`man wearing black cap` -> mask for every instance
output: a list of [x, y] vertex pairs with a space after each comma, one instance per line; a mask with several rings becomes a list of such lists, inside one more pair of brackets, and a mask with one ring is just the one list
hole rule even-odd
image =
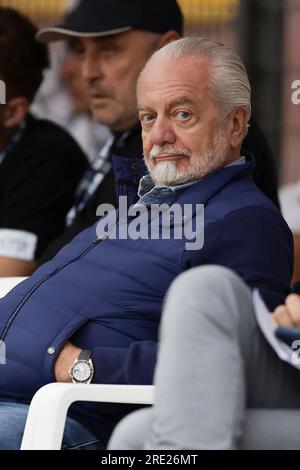
[[142, 157], [141, 131], [136, 112], [136, 84], [137, 78], [150, 55], [165, 44], [180, 37], [183, 31], [183, 17], [176, 0], [153, 1], [133, 0], [125, 1], [119, 0], [82, 0], [69, 14], [61, 25], [40, 30], [37, 38], [44, 42], [67, 40], [72, 54], [78, 54], [82, 61], [82, 71], [88, 86], [91, 110], [96, 121], [109, 127], [113, 134], [112, 139], [108, 141], [80, 183], [74, 205], [67, 217], [67, 229], [46, 251], [40, 261], [46, 261], [54, 256], [58, 250], [73, 238], [77, 234], [95, 222], [97, 207], [104, 202], [117, 206], [117, 196], [126, 193], [131, 204], [136, 198], [140, 179], [146, 172]]
[[[97, 208], [101, 203], [108, 203], [117, 206], [118, 195], [127, 195], [130, 204], [135, 203], [140, 178], [147, 172], [142, 157], [141, 129], [137, 119], [135, 90], [137, 77], [151, 54], [167, 43], [179, 38], [183, 32], [183, 16], [176, 0], [96, 0], [81, 0], [60, 25], [43, 29], [38, 34], [39, 40], [45, 42], [60, 40], [67, 40], [72, 54], [78, 54], [82, 61], [83, 74], [89, 88], [90, 104], [94, 118], [97, 122], [107, 125], [113, 133], [112, 139], [108, 141], [83, 178], [78, 188], [73, 207], [67, 217], [67, 227], [64, 233], [51, 244], [41, 257], [41, 263], [50, 259], [68, 242], [80, 232], [95, 223]], [[277, 183], [273, 159], [264, 136], [255, 121], [251, 119], [249, 132], [244, 141], [243, 150], [253, 153], [256, 157], [256, 166], [253, 177], [258, 187], [278, 206]]]

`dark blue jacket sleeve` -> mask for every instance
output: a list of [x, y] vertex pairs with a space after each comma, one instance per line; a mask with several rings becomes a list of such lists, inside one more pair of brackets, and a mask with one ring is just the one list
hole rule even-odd
[[236, 272], [250, 288], [258, 288], [268, 307], [272, 310], [284, 301], [285, 297], [290, 293], [290, 286], [293, 269], [293, 242], [291, 233], [286, 223], [279, 213], [265, 208], [257, 207], [249, 207], [234, 212], [223, 219], [209, 225], [205, 232], [204, 247], [198, 252], [184, 252], [185, 269], [198, 265], [213, 264], [225, 266]]
[[153, 376], [157, 357], [158, 343], [154, 341], [140, 341], [132, 343], [128, 348], [107, 348], [95, 347], [92, 352], [92, 357], [95, 371], [93, 383], [110, 384], [122, 384], [149, 385], [153, 383]]

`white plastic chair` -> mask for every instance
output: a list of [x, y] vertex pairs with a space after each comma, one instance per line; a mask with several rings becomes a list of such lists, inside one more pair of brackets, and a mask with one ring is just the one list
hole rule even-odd
[[29, 410], [22, 442], [21, 450], [59, 450], [61, 446], [66, 419], [67, 412], [71, 404], [77, 401], [84, 401], [116, 403], [139, 404], [149, 405], [153, 404], [154, 396], [154, 386], [124, 385], [71, 384], [59, 383], [51, 383], [41, 388], [33, 397]]

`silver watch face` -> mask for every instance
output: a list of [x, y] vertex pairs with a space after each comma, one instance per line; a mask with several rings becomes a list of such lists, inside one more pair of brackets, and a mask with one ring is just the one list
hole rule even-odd
[[72, 376], [76, 381], [80, 382], [84, 382], [88, 380], [91, 376], [92, 372], [91, 368], [88, 362], [86, 361], [79, 361], [73, 366], [72, 371]]

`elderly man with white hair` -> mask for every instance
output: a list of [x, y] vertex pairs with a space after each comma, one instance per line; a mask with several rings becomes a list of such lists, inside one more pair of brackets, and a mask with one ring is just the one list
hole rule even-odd
[[[144, 155], [149, 172], [141, 181], [138, 203], [126, 214], [108, 212], [107, 225], [114, 217], [117, 225], [107, 230], [103, 220], [78, 236], [54, 258], [0, 302], [0, 340], [6, 342], [7, 362], [0, 371], [0, 448], [6, 448], [12, 440], [16, 448], [22, 434], [29, 401], [38, 388], [50, 381], [84, 383], [152, 384], [158, 346], [158, 331], [164, 297], [173, 280], [189, 268], [211, 264], [222, 265], [238, 273], [251, 288], [257, 287], [270, 308], [276, 307], [289, 292], [292, 269], [292, 241], [290, 231], [277, 208], [255, 185], [252, 178], [255, 159], [252, 155], [239, 155], [250, 115], [250, 85], [243, 63], [231, 49], [204, 39], [183, 39], [169, 44], [153, 55], [138, 80], [138, 113], [142, 128]], [[120, 405], [78, 403], [71, 407], [66, 428], [65, 447], [84, 446], [84, 442], [104, 447], [115, 425], [132, 407]], [[189, 310], [182, 309], [182, 322], [189, 314]]]

